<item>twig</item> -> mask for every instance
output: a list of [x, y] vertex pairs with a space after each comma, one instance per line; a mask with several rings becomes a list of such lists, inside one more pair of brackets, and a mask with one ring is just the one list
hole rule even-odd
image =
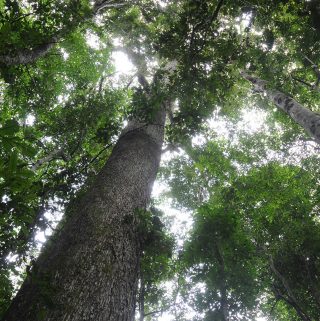
[[81, 169], [80, 169], [79, 173], [81, 173], [89, 167], [90, 165], [91, 164], [106, 150], [111, 146], [114, 144], [112, 143], [111, 143], [107, 145], [94, 156], [95, 157], [91, 159], [91, 161], [87, 164]]
[[313, 90], [316, 90], [314, 91], [320, 92], [320, 88], [317, 88], [319, 87], [315, 84], [313, 85], [301, 79], [297, 78], [293, 76], [291, 76], [292, 79], [305, 85]]

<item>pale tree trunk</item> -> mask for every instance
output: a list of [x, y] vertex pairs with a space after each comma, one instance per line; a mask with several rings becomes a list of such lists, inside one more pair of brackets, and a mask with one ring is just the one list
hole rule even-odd
[[146, 208], [159, 164], [164, 131], [165, 113], [165, 103], [163, 108], [149, 124], [131, 121], [122, 133], [108, 161], [95, 180], [83, 195], [70, 207], [60, 231], [55, 235], [32, 268], [31, 272], [13, 301], [3, 321], [133, 321], [134, 316], [141, 250], [138, 229], [139, 220], [137, 210]]
[[260, 92], [264, 92], [270, 100], [278, 106], [282, 110], [288, 114], [294, 121], [302, 126], [307, 132], [310, 136], [314, 138], [317, 143], [320, 143], [320, 115], [304, 107], [292, 98], [285, 94], [277, 90], [274, 90], [267, 88], [267, 82], [257, 77], [250, 75], [243, 71], [240, 74], [254, 85], [254, 89]]
[[4, 55], [0, 55], [0, 63], [1, 63], [8, 66], [22, 64], [27, 64], [35, 62], [35, 61], [44, 56], [54, 47], [57, 41], [57, 37], [53, 37], [48, 43], [42, 44], [33, 48], [29, 49], [22, 49], [15, 52], [11, 54]]

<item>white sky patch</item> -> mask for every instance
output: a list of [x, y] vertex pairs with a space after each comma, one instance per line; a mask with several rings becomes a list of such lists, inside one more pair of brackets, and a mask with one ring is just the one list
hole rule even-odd
[[[45, 212], [44, 216], [46, 220], [48, 220], [50, 227], [43, 231], [38, 231], [38, 232], [35, 237], [35, 241], [37, 242], [37, 249], [40, 251], [43, 245], [53, 233], [54, 229], [55, 229], [62, 218], [64, 213], [64, 208], [60, 206], [61, 207], [57, 210], [53, 212], [49, 211]], [[56, 199], [53, 203], [57, 203]]]
[[159, 6], [162, 8], [165, 8], [167, 5], [166, 1], [160, 0], [156, 0], [156, 3], [160, 5]]
[[53, 140], [51, 136], [44, 136], [46, 137], [41, 138], [41, 142], [44, 143], [51, 143]]
[[[180, 209], [174, 208], [172, 204], [173, 200], [168, 196], [164, 197], [164, 195], [170, 191], [170, 189], [166, 182], [157, 179], [154, 184], [152, 192], [152, 196], [156, 201], [157, 205], [155, 206], [160, 209], [164, 213], [165, 217], [170, 219], [170, 224], [169, 228], [170, 232], [174, 234], [176, 242], [178, 249], [181, 249], [189, 231], [191, 230], [193, 222], [192, 217], [192, 212], [185, 209]], [[183, 150], [179, 149], [179, 151], [169, 152], [163, 153], [161, 159], [161, 165], [164, 166], [166, 162], [175, 157], [178, 157], [184, 154]]]
[[124, 53], [120, 51], [116, 51], [112, 53], [111, 57], [114, 62], [115, 68], [116, 68], [116, 72], [123, 74], [127, 74], [132, 72], [135, 68], [133, 64], [130, 61], [127, 55]]
[[66, 50], [62, 48], [60, 49], [64, 60], [67, 60], [69, 56], [69, 55], [66, 51]]
[[32, 126], [34, 124], [35, 120], [36, 119], [34, 115], [30, 114], [28, 114], [26, 118], [25, 123], [27, 126]]
[[222, 118], [218, 118], [214, 117], [208, 120], [207, 123], [208, 124], [210, 129], [214, 130], [215, 132], [219, 133], [219, 136], [227, 139], [229, 136], [229, 130], [227, 126], [228, 122], [221, 117]]
[[252, 20], [252, 13], [244, 13], [239, 17], [238, 17], [235, 19], [236, 23], [234, 26], [238, 32], [239, 34], [243, 34], [244, 30], [250, 25], [250, 21]]
[[242, 15], [242, 18], [241, 23], [243, 28], [247, 28], [249, 25], [252, 19], [252, 13], [250, 12], [251, 13], [246, 13]]
[[[182, 246], [185, 238], [191, 229], [193, 223], [192, 218], [192, 213], [184, 209], [177, 209], [172, 206], [172, 200], [168, 197], [163, 197], [170, 189], [168, 185], [164, 181], [156, 180], [153, 187], [152, 193], [152, 197], [159, 201], [159, 204], [157, 204], [157, 208], [158, 208], [164, 212], [165, 216], [171, 219], [172, 223], [170, 227], [170, 232], [175, 235], [178, 248]], [[180, 150], [177, 152], [167, 152], [162, 155], [161, 163], [164, 165], [164, 163], [175, 157], [178, 157], [184, 153], [184, 151]]]
[[[267, 116], [267, 112], [261, 110], [253, 107], [244, 109], [241, 113], [240, 120], [234, 125], [224, 117], [219, 116], [219, 110], [215, 112], [215, 114], [211, 118], [207, 120], [208, 127], [212, 130], [217, 133], [218, 136], [224, 139], [230, 139], [230, 135], [234, 135], [240, 131], [244, 131], [249, 134], [253, 134], [264, 129]], [[206, 137], [203, 135], [196, 135], [192, 141], [193, 145], [201, 145], [201, 143], [206, 141]], [[234, 140], [237, 138], [234, 136], [231, 138]]]
[[195, 136], [192, 138], [192, 146], [200, 146], [204, 145], [207, 141], [207, 139], [204, 135], [200, 134]]
[[2, 203], [6, 203], [10, 201], [11, 199], [8, 195], [4, 194], [6, 195], [3, 195], [1, 201]]
[[61, 103], [64, 101], [64, 96], [63, 95], [59, 95], [57, 98], [58, 102]]
[[252, 134], [260, 130], [264, 127], [265, 121], [266, 121], [267, 113], [257, 109], [253, 108], [251, 109], [246, 109], [243, 111], [241, 116], [242, 120], [239, 124], [240, 127], [243, 127], [244, 130], [249, 133]]
[[86, 41], [89, 46], [94, 49], [99, 49], [99, 48], [101, 44], [100, 40], [98, 36], [92, 33], [89, 33], [89, 31], [86, 35]]

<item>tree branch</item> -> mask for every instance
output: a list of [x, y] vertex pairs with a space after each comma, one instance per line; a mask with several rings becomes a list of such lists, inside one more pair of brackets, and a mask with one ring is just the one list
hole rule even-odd
[[66, 158], [64, 154], [62, 149], [59, 148], [58, 150], [58, 148], [52, 151], [46, 156], [40, 159], [33, 164], [31, 168], [32, 171], [36, 171], [41, 165], [47, 162], [49, 162], [60, 157], [60, 156]]
[[283, 299], [293, 307], [294, 307], [296, 311], [304, 321], [312, 321], [299, 305], [297, 300], [290, 287], [289, 284], [283, 275], [279, 272], [275, 266], [273, 258], [273, 257], [270, 253], [269, 258], [269, 265], [272, 271], [281, 282], [286, 291], [288, 298], [285, 298], [282, 294], [281, 296]]
[[80, 173], [81, 173], [89, 167], [90, 165], [91, 164], [106, 150], [111, 146], [114, 144], [111, 143], [107, 145], [96, 154], [97, 155], [93, 157], [90, 162], [83, 167], [79, 172]]
[[221, 9], [223, 5], [224, 0], [220, 0], [219, 3], [218, 3], [216, 8], [211, 17], [210, 22], [209, 24], [211, 25], [214, 21], [215, 20], [216, 20]]
[[[320, 92], [320, 88], [318, 87], [317, 83], [313, 84], [311, 84], [301, 79], [297, 78], [293, 76], [291, 76], [292, 79], [298, 82], [299, 82], [313, 90], [314, 90], [318, 92]], [[319, 82], [318, 80], [317, 82]]]
[[128, 4], [124, 2], [118, 2], [118, 3], [111, 0], [103, 0], [101, 1], [96, 1], [94, 5], [93, 10], [94, 14], [95, 14], [104, 9], [109, 8], [107, 9], [114, 8], [119, 8], [124, 6]]
[[[320, 82], [320, 71], [318, 65], [316, 64], [312, 61], [306, 56], [304, 56], [304, 57], [307, 61], [311, 63], [312, 66], [311, 67], [313, 70], [317, 78], [315, 84], [309, 86], [313, 89], [317, 89]], [[319, 89], [318, 91], [320, 91]]]
[[30, 49], [22, 49], [18, 51], [12, 55], [10, 54], [4, 55], [0, 55], [0, 63], [4, 64], [8, 66], [20, 64], [26, 64], [31, 63], [47, 54], [54, 46], [58, 41], [58, 37], [54, 36], [49, 42], [42, 44], [41, 44], [34, 48]]

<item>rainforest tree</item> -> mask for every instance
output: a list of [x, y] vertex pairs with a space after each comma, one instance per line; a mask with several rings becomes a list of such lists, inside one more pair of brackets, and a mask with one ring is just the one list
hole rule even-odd
[[[240, 70], [257, 75], [288, 95], [297, 96], [304, 108], [316, 108], [318, 101], [317, 57], [319, 50], [316, 16], [318, 11], [315, 2], [293, 1], [181, 1], [22, 1], [0, 1], [2, 43], [0, 47], [1, 91], [2, 106], [0, 136], [1, 144], [0, 174], [1, 200], [1, 306], [4, 320], [50, 320], [57, 319], [80, 320], [133, 320], [138, 292], [140, 320], [153, 318], [174, 306], [176, 319], [183, 318], [175, 303], [182, 297], [197, 312], [196, 319], [203, 315], [209, 320], [247, 320], [263, 312], [284, 320], [316, 320], [318, 303], [317, 206], [317, 157], [310, 155], [310, 161], [302, 162], [301, 151], [307, 151], [306, 145], [314, 146], [312, 140], [284, 114], [274, 110], [254, 92], [240, 74]], [[184, 150], [188, 169], [177, 160], [173, 169], [166, 168], [173, 198], [179, 205], [194, 213], [194, 225], [184, 246], [173, 253], [173, 241], [164, 230], [158, 211], [148, 208], [152, 186], [157, 173], [162, 150]], [[240, 142], [239, 133], [227, 136], [238, 141], [241, 150], [234, 147], [224, 150], [209, 133], [206, 121], [214, 112], [237, 128], [242, 106], [256, 103], [268, 114], [266, 131], [277, 130], [272, 136], [262, 132]], [[36, 233], [52, 227], [52, 213], [65, 206], [65, 214], [37, 260], [31, 257]], [[110, 57], [112, 51], [125, 52], [136, 70], [117, 85]], [[8, 308], [17, 266], [27, 264], [25, 281]], [[161, 284], [169, 278], [178, 284], [171, 299], [161, 297]], [[194, 151], [194, 135], [206, 135], [207, 146]], [[289, 164], [284, 155], [293, 155], [295, 149], [300, 156]], [[299, 190], [299, 182], [305, 186], [305, 191]], [[278, 155], [276, 161], [269, 155]], [[300, 234], [311, 236], [298, 238]]]

